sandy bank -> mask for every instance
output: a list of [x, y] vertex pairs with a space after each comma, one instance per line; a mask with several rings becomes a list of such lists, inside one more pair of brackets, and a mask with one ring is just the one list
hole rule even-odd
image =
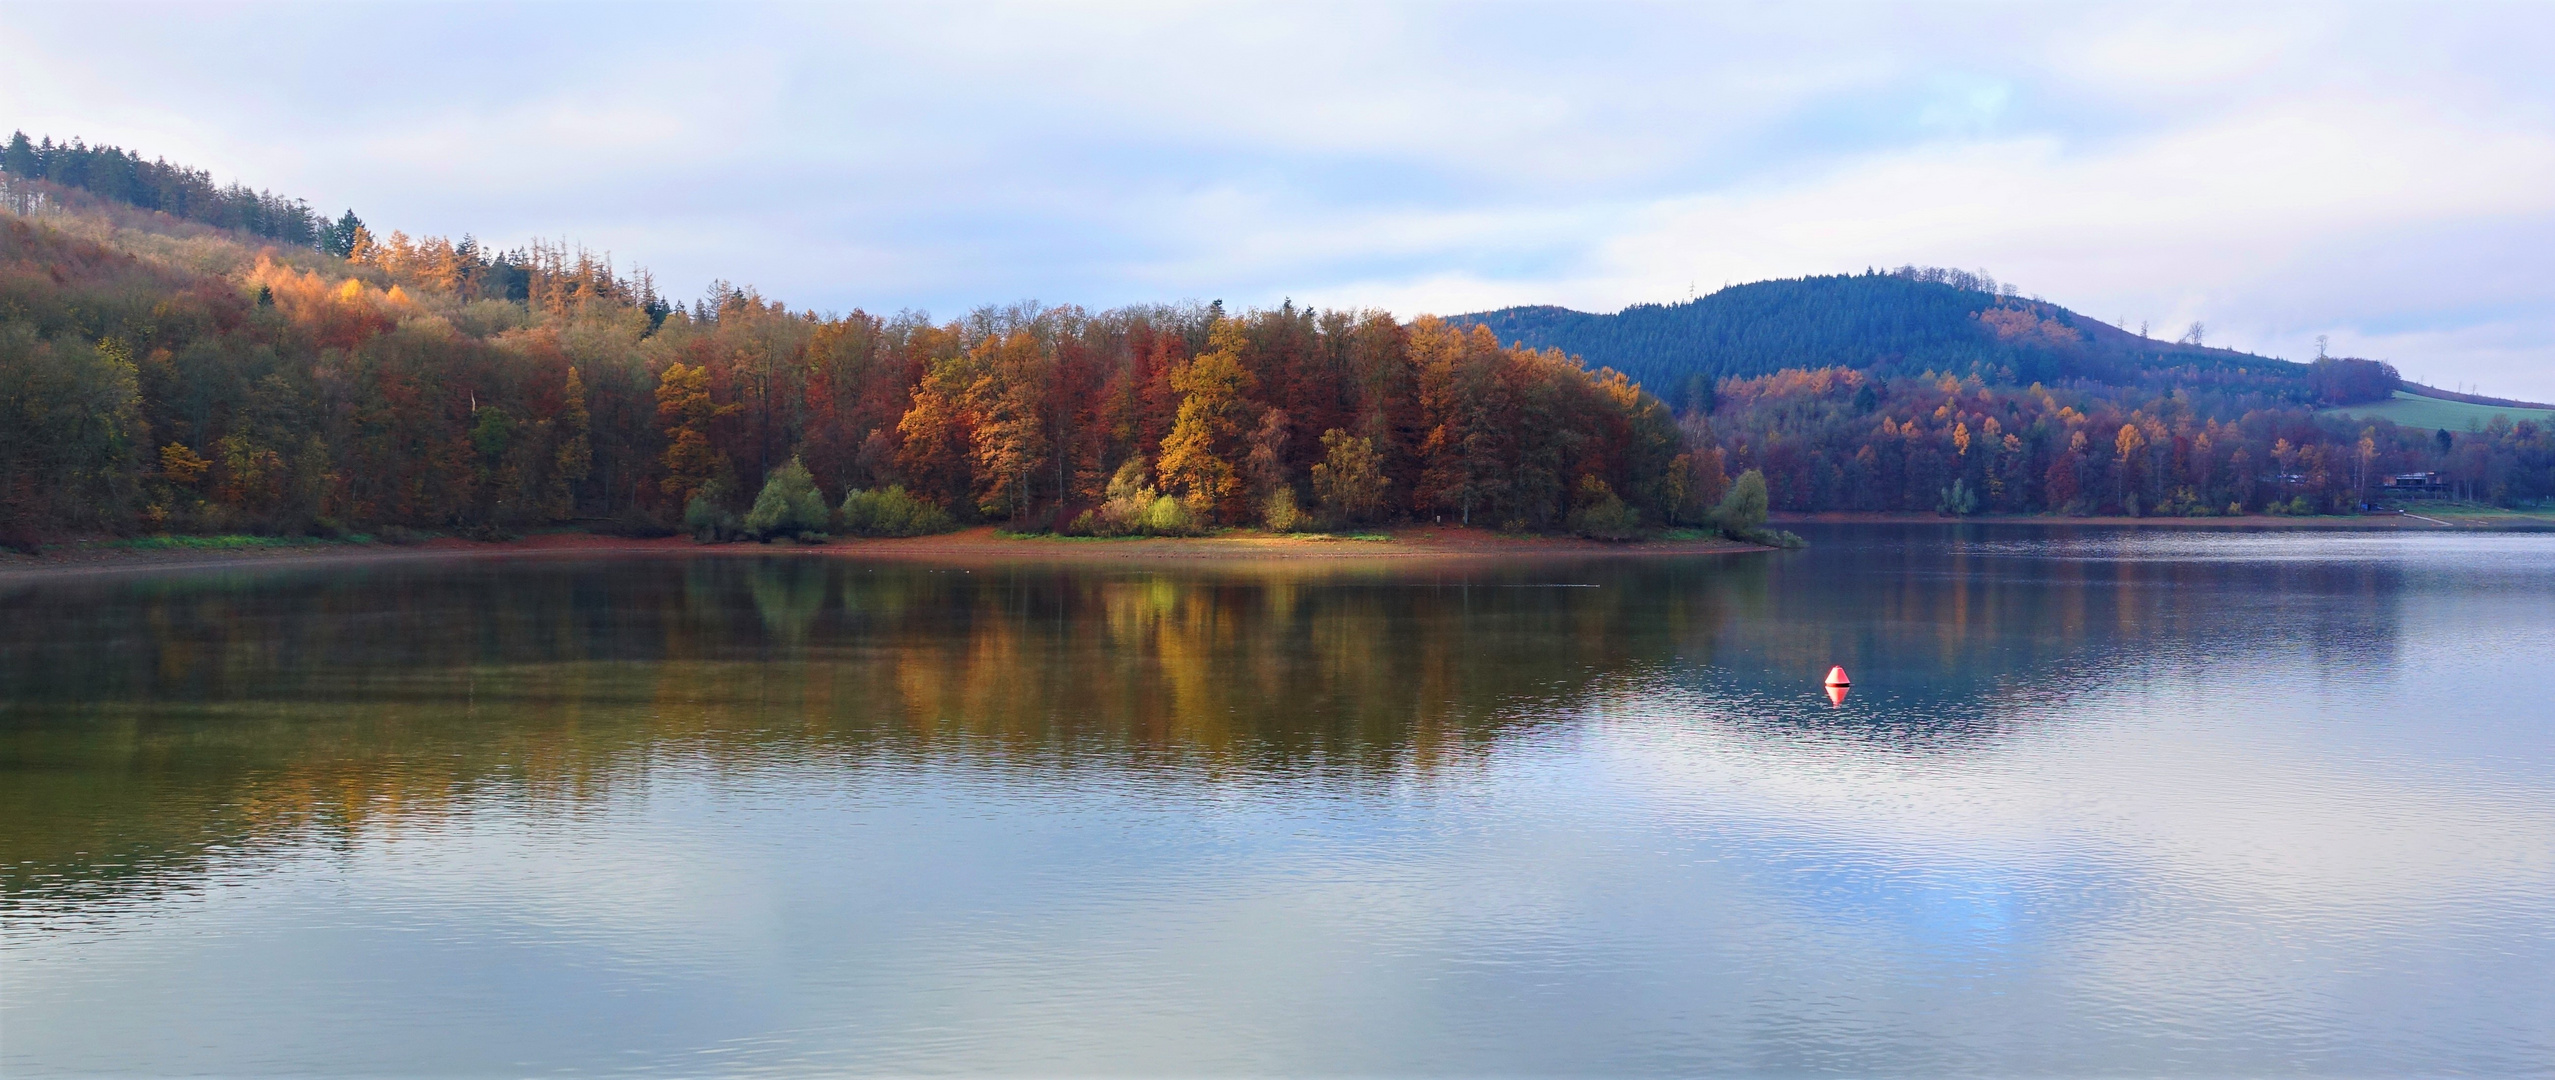
[[443, 537], [408, 546], [336, 543], [228, 549], [136, 548], [105, 541], [77, 542], [50, 547], [41, 555], [0, 554], [0, 578], [270, 565], [303, 566], [461, 558], [568, 557], [631, 554], [696, 557], [785, 556], [946, 563], [1094, 564], [1341, 563], [1408, 564], [1554, 558], [1695, 556], [1758, 552], [1768, 549], [1721, 540], [1663, 540], [1613, 544], [1568, 537], [1520, 537], [1478, 530], [1424, 526], [1392, 531], [1387, 540], [1358, 540], [1239, 531], [1214, 537], [1099, 540], [1050, 537], [1003, 537], [987, 526], [939, 536], [874, 540], [844, 539], [822, 544], [696, 544], [682, 537], [631, 539], [576, 532], [543, 533], [512, 541], [478, 542]]

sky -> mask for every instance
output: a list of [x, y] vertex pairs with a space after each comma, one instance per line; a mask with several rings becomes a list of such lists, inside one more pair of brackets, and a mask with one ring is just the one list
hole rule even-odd
[[0, 126], [123, 146], [362, 216], [379, 231], [579, 242], [651, 269], [668, 292], [692, 296], [724, 278], [806, 309], [936, 312], [1026, 300], [1087, 306], [1222, 298], [1231, 307], [1313, 304], [1443, 314], [1541, 302], [1603, 312], [1754, 280], [1912, 264], [1967, 267], [2102, 320], [2278, 356], [2369, 355], [2435, 385], [2555, 401], [2555, 45], [2555, 4], [1419, 4], [630, 6], [593, 4], [35, 5], [0, 0]]

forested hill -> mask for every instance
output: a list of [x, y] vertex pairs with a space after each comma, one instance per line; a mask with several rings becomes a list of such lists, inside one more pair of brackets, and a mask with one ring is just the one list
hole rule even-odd
[[984, 307], [955, 319], [800, 311], [724, 283], [688, 307], [659, 296], [647, 275], [562, 245], [495, 251], [471, 239], [378, 234], [350, 212], [331, 222], [288, 200], [119, 149], [15, 137], [0, 152], [0, 544], [26, 549], [67, 534], [449, 532], [484, 536], [565, 524], [710, 537], [906, 533], [973, 520], [1112, 536], [1258, 524], [1281, 530], [1413, 520], [1624, 538], [1657, 526], [1749, 523], [1765, 502], [1786, 510], [2219, 514], [2351, 512], [2407, 473], [2431, 477], [2416, 486], [2519, 505], [2555, 496], [2555, 429], [2501, 416], [2463, 432], [2315, 409], [2389, 399], [2401, 380], [2387, 364], [2333, 357], [2302, 365], [2134, 336], [1960, 272], [1927, 270], [1756, 283], [1683, 304], [1598, 316], [1530, 307], [1452, 321], [1369, 310]]
[[2242, 382], [2250, 389], [2306, 400], [2306, 366], [2232, 351], [2140, 337], [2050, 303], [1998, 293], [1994, 280], [1960, 271], [1909, 267], [1894, 271], [1767, 281], [1731, 286], [1683, 304], [1639, 304], [1607, 316], [1551, 306], [1516, 307], [1456, 317], [1451, 321], [1487, 326], [1504, 342], [1563, 349], [1594, 366], [1612, 367], [1681, 406], [1719, 378], [1759, 376], [1786, 369], [1856, 368], [1887, 377], [1932, 372], [1977, 375], [1998, 385], [2059, 384], [2080, 380], [2132, 386], [2170, 369], [2179, 381]]

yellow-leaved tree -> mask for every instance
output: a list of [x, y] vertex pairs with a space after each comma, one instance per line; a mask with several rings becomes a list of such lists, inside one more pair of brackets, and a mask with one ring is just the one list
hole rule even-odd
[[988, 336], [969, 357], [974, 376], [967, 389], [968, 410], [975, 419], [970, 436], [978, 508], [986, 516], [1022, 517], [1032, 510], [1034, 480], [1048, 462], [1051, 451], [1047, 414], [1049, 383], [1053, 368], [1050, 351], [1033, 333], [1023, 330], [999, 337]]
[[1239, 520], [1248, 515], [1247, 485], [1235, 463], [1245, 455], [1245, 425], [1251, 412], [1246, 395], [1256, 387], [1256, 379], [1240, 360], [1246, 343], [1239, 322], [1221, 319], [1210, 331], [1210, 348], [1173, 373], [1172, 388], [1183, 395], [1173, 430], [1164, 440], [1157, 468], [1164, 487], [1180, 493], [1199, 514], [1227, 522]]
[[726, 469], [727, 463], [710, 443], [709, 426], [717, 419], [739, 411], [738, 405], [716, 405], [711, 398], [707, 365], [688, 366], [678, 362], [669, 365], [662, 373], [657, 391], [658, 411], [668, 442], [663, 459], [667, 473], [660, 486], [679, 503], [687, 503]]

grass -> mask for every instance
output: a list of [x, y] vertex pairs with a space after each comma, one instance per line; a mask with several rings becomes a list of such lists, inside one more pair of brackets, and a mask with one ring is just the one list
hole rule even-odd
[[2389, 401], [2321, 410], [2319, 415], [2336, 416], [2348, 415], [2366, 419], [2384, 418], [2400, 426], [2425, 429], [2444, 429], [2456, 432], [2480, 430], [2495, 416], [2504, 416], [2514, 423], [2533, 419], [2541, 423], [2555, 422], [2555, 411], [2483, 405], [2425, 397], [2398, 390]]
[[2390, 500], [2388, 508], [2426, 517], [2476, 524], [2507, 523], [2542, 523], [2555, 524], [2555, 505], [2508, 508], [2473, 502], [2420, 499]]
[[263, 548], [301, 547], [335, 543], [369, 544], [374, 538], [364, 534], [350, 534], [335, 540], [307, 536], [293, 537], [230, 534], [226, 535], [159, 535], [107, 542], [101, 546], [140, 551], [175, 550], [227, 551]]

